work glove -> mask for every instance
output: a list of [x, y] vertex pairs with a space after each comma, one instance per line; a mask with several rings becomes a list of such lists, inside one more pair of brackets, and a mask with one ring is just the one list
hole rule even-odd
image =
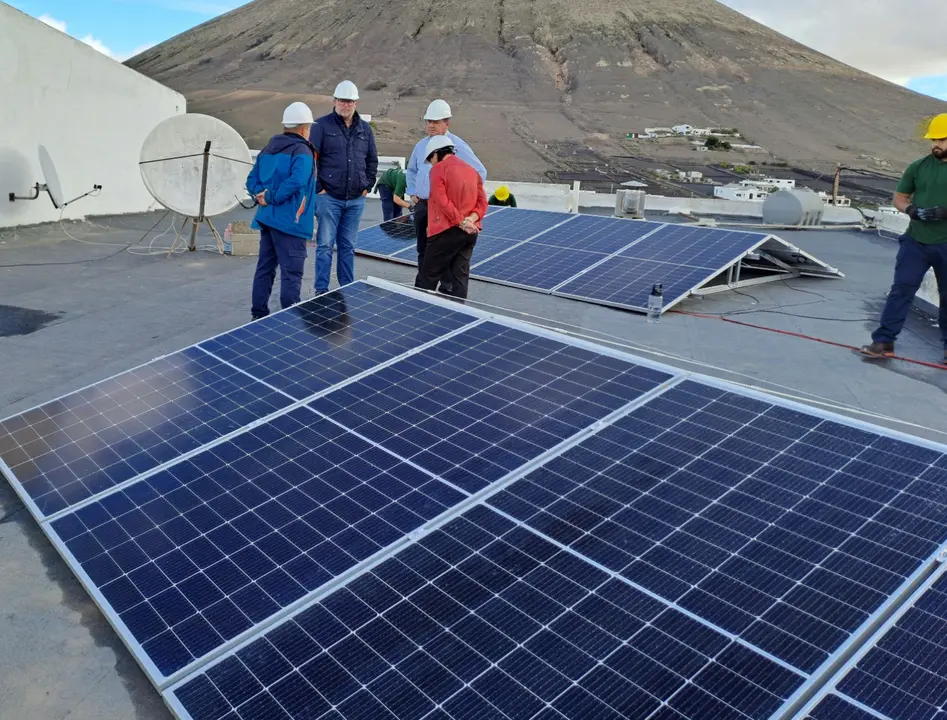
[[919, 208], [912, 204], [907, 207], [905, 212], [911, 219], [922, 221], [943, 220], [947, 220], [947, 207]]

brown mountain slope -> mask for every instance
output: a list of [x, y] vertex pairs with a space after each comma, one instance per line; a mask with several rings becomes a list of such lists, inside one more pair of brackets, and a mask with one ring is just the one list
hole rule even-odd
[[131, 67], [187, 95], [191, 112], [207, 112], [231, 123], [256, 147], [277, 129], [280, 112], [287, 102], [302, 96], [318, 114], [331, 109], [329, 93], [341, 78], [353, 79], [362, 91], [361, 110], [374, 116], [382, 154], [407, 153], [420, 133], [420, 116], [429, 100], [442, 96], [454, 106], [454, 129], [471, 142], [494, 176], [526, 179], [566, 160], [556, 148], [594, 145], [601, 156], [629, 151], [620, 141], [627, 132], [649, 126], [683, 123], [735, 127], [779, 157], [810, 165], [839, 161], [857, 164], [859, 154], [889, 158], [897, 168], [926, 150], [913, 138], [919, 119], [944, 109], [944, 104], [856, 70], [801, 45], [711, 0], [407, 0], [393, 4], [364, 0], [257, 0], [171, 39], [127, 61]]

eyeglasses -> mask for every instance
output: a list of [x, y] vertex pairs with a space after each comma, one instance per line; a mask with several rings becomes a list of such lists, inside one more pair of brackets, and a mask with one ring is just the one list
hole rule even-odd
[[336, 102], [344, 105], [355, 104], [357, 100], [343, 99], [336, 98], [335, 100]]

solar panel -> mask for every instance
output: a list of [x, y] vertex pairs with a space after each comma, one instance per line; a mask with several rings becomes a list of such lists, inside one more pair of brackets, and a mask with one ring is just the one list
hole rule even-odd
[[[825, 697], [811, 714], [813, 718], [827, 717], [832, 709], [843, 704], [856, 707], [865, 717], [898, 720], [905, 718], [941, 718], [944, 714], [943, 706], [947, 700], [947, 580], [942, 573], [927, 589], [922, 589], [905, 611], [885, 629], [867, 652], [845, 672], [835, 686], [834, 693]], [[946, 508], [940, 493], [927, 511], [928, 517], [942, 518]]]
[[528, 242], [519, 245], [501, 254], [472, 266], [472, 276], [487, 278], [493, 281], [528, 288], [551, 290], [606, 258], [604, 253], [545, 245]]
[[63, 544], [72, 567], [96, 593], [100, 606], [118, 620], [156, 685], [399, 539], [463, 499], [463, 494], [304, 408], [296, 409], [51, 522], [50, 536]]
[[302, 399], [471, 323], [477, 320], [461, 308], [450, 309], [416, 298], [364, 284], [360, 284], [316, 297], [297, 306], [203, 342], [198, 346], [256, 378], [298, 399]]
[[470, 493], [481, 489], [673, 377], [669, 373], [579, 348], [569, 344], [488, 321], [318, 399], [310, 407]]
[[[474, 256], [474, 278], [585, 301], [644, 312], [648, 297], [655, 282], [664, 284], [664, 311], [739, 263], [749, 253], [761, 247], [776, 260], [771, 266], [754, 265], [756, 272], [769, 268], [771, 280], [783, 276], [787, 264], [802, 273], [820, 277], [841, 276], [840, 272], [782, 240], [766, 234], [590, 215], [506, 208], [504, 213], [486, 218]], [[416, 265], [415, 250], [385, 236], [393, 231], [374, 228], [361, 231], [367, 239], [356, 244], [368, 254]]]
[[[884, 717], [857, 706], [834, 694], [826, 696], [814, 710], [805, 716], [804, 720], [884, 720]], [[929, 716], [941, 720], [938, 715]]]
[[325, 598], [168, 690], [166, 700], [180, 717], [196, 720], [318, 718], [573, 718], [577, 720], [635, 718], [766, 718], [802, 682], [802, 677], [544, 539], [492, 511], [476, 507]]
[[663, 308], [667, 309], [690, 294], [692, 290], [712, 277], [715, 273], [706, 269], [669, 263], [641, 260], [614, 256], [605, 260], [591, 271], [574, 278], [558, 286], [552, 294], [559, 296], [591, 300], [605, 304], [631, 309], [644, 310], [654, 284], [659, 283], [663, 285]]
[[661, 223], [642, 221], [630, 221], [612, 217], [588, 215], [577, 215], [575, 219], [566, 224], [552, 229], [534, 238], [531, 242], [535, 244], [582, 250], [610, 254], [620, 250], [644, 235], [662, 227]]
[[947, 513], [936, 516], [929, 508], [931, 488], [947, 479], [947, 459], [938, 452], [689, 380], [671, 388], [489, 499], [489, 504], [606, 567], [639, 586], [691, 612], [804, 673], [813, 673], [912, 576], [947, 539]]
[[116, 486], [289, 405], [291, 400], [194, 347], [153, 361], [0, 422], [0, 466], [36, 518], [43, 519]]
[[413, 222], [413, 215], [407, 215], [362, 230], [357, 234], [356, 249], [360, 254], [375, 256], [384, 258], [402, 251], [411, 251], [416, 252], [416, 235]]
[[658, 261], [678, 265], [685, 265], [718, 271], [730, 265], [749, 251], [766, 241], [768, 234], [714, 229], [684, 225], [666, 225], [617, 253], [619, 257]]
[[508, 209], [504, 213], [486, 217], [482, 223], [483, 228], [479, 235], [497, 237], [509, 240], [524, 241], [537, 234], [551, 229], [561, 224], [574, 220], [576, 216], [571, 214], [536, 210]]

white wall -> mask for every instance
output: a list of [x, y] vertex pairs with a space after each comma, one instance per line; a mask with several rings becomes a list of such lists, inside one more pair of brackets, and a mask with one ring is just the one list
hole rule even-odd
[[53, 160], [66, 201], [91, 189], [95, 183], [103, 186], [97, 197], [84, 198], [65, 208], [62, 217], [75, 219], [90, 215], [142, 212], [157, 205], [145, 188], [138, 169], [139, 150], [145, 137], [156, 124], [168, 117], [186, 112], [185, 98], [73, 38], [0, 2], [0, 165], [0, 228], [59, 220], [61, 210], [56, 210], [44, 192], [38, 200], [7, 200], [10, 192], [27, 197], [35, 183], [44, 181], [38, 158], [38, 145], [44, 145]]
[[[883, 213], [875, 213], [875, 218], [880, 228], [890, 237], [896, 237], [907, 231], [910, 221], [906, 214], [900, 213], [895, 214]], [[937, 282], [932, 268], [927, 273], [917, 294], [917, 298], [926, 302], [936, 310], [939, 306], [939, 295]]]

